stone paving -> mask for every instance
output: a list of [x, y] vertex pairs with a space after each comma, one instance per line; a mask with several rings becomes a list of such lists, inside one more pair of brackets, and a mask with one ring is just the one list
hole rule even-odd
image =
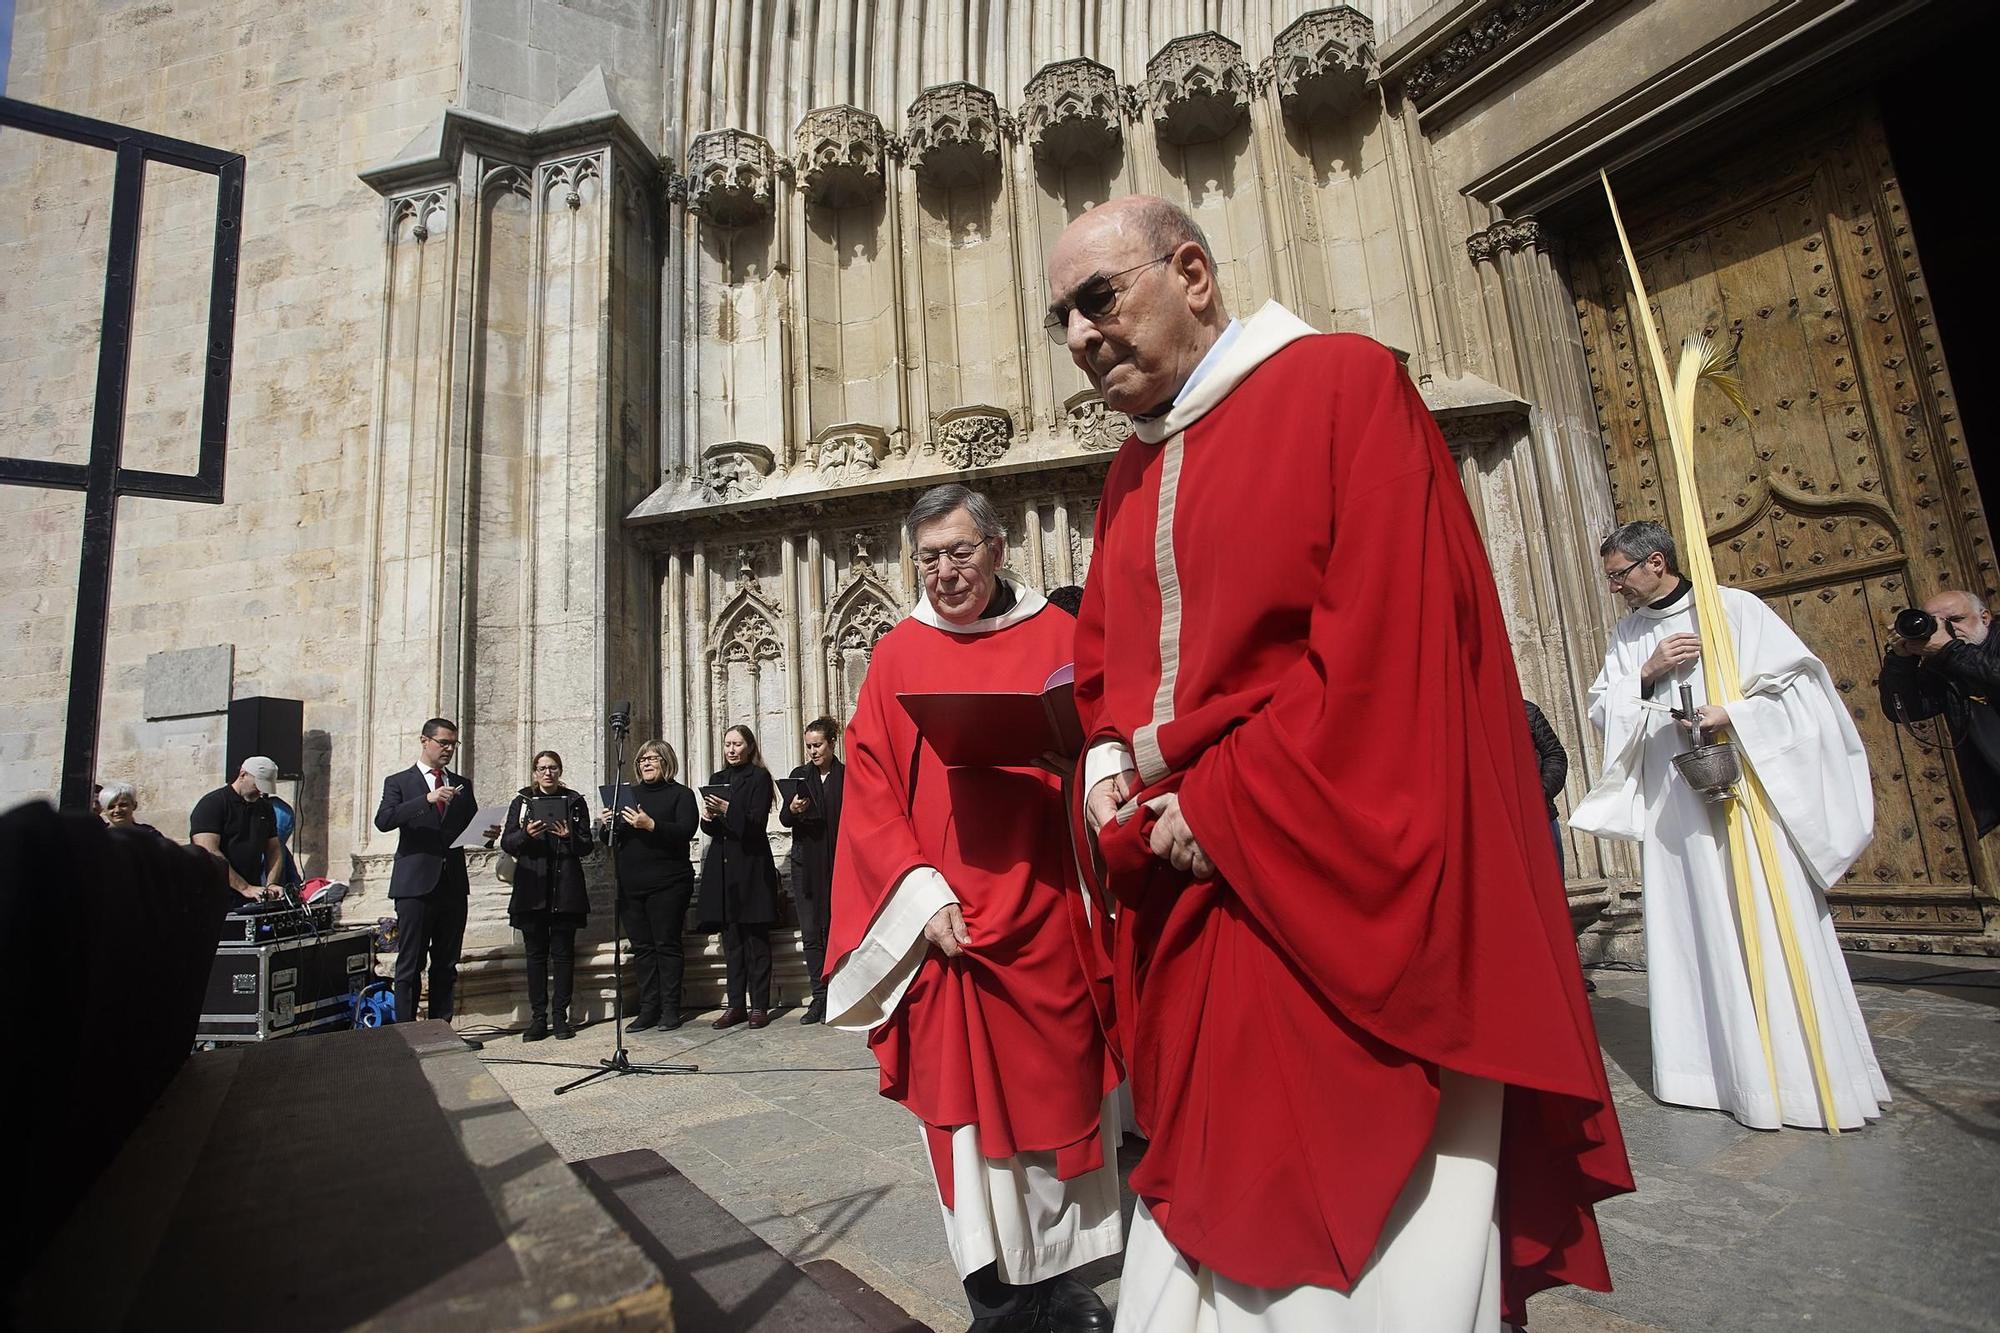
[[[2000, 1329], [2000, 968], [1966, 961], [1856, 954], [1848, 958], [1894, 1101], [1880, 1122], [1837, 1138], [1809, 1132], [1756, 1133], [1717, 1113], [1662, 1106], [1651, 1099], [1644, 975], [1598, 970], [1597, 1023], [1640, 1189], [1600, 1209], [1617, 1290], [1607, 1296], [1568, 1289], [1534, 1298], [1529, 1315], [1534, 1333], [1802, 1329], [1872, 1331]], [[913, 1119], [876, 1095], [876, 1071], [860, 1036], [797, 1024], [792, 1009], [763, 1031], [714, 1032], [701, 1020], [673, 1033], [632, 1037], [632, 1058], [698, 1062], [700, 1074], [606, 1079], [558, 1099], [552, 1089], [577, 1071], [508, 1060], [592, 1062], [610, 1051], [609, 1025], [592, 1026], [571, 1043], [489, 1042], [488, 1067], [569, 1160], [641, 1146], [655, 1149], [769, 1242], [795, 1259], [835, 1258], [941, 1333], [956, 1333], [967, 1321]], [[1108, 1301], [1116, 1302], [1116, 1262], [1088, 1271]]]

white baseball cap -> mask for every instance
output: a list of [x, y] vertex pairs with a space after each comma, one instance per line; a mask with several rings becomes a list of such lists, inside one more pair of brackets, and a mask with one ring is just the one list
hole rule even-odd
[[239, 771], [249, 774], [254, 780], [260, 792], [267, 796], [275, 794], [278, 767], [272, 759], [262, 756], [254, 756], [243, 760]]

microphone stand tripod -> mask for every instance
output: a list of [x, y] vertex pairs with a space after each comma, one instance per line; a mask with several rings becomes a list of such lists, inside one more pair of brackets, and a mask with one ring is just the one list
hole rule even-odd
[[[623, 1043], [622, 986], [622, 923], [620, 919], [622, 892], [618, 869], [617, 849], [619, 814], [614, 802], [606, 837], [613, 887], [614, 993], [613, 997], [614, 1051], [611, 1057], [599, 1061], [599, 1068], [553, 1090], [555, 1095], [561, 1095], [601, 1078], [638, 1074], [662, 1075], [698, 1072], [698, 1065], [682, 1063], [633, 1063]], [[615, 740], [614, 799], [623, 776], [623, 747], [629, 728], [629, 704], [615, 707], [607, 722]]]

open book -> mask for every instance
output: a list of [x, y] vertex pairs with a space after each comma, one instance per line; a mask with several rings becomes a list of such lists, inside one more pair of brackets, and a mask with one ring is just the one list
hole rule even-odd
[[991, 692], [969, 693], [900, 693], [898, 698], [934, 751], [949, 766], [1034, 767], [1046, 752], [1073, 759], [1082, 752], [1084, 737], [1074, 698], [1074, 667], [1068, 664], [1050, 676], [1039, 693]]

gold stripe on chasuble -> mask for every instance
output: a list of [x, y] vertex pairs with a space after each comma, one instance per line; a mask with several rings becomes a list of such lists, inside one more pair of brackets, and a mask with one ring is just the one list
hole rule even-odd
[[1161, 601], [1160, 646], [1161, 673], [1155, 696], [1151, 722], [1139, 728], [1133, 739], [1133, 756], [1143, 784], [1150, 785], [1163, 779], [1169, 771], [1158, 740], [1159, 727], [1171, 721], [1180, 659], [1179, 641], [1182, 627], [1182, 598], [1174, 551], [1174, 517], [1182, 468], [1185, 431], [1177, 432], [1164, 442], [1154, 545], [1155, 572]]

